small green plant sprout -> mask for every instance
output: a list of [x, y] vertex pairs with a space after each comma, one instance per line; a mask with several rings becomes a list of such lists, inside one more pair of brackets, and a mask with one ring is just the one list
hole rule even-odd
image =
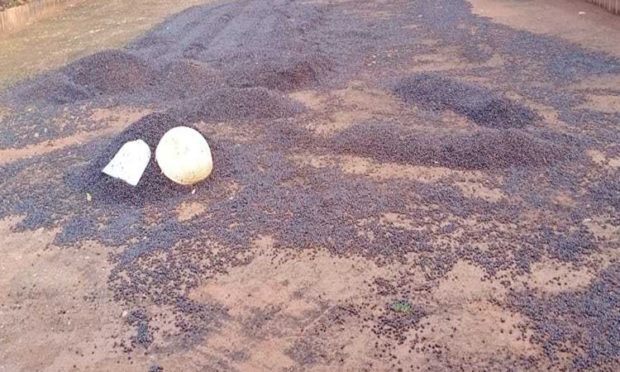
[[412, 307], [410, 303], [408, 301], [404, 300], [400, 300], [400, 301], [395, 302], [390, 306], [391, 310], [397, 313], [404, 314], [410, 314], [412, 311]]

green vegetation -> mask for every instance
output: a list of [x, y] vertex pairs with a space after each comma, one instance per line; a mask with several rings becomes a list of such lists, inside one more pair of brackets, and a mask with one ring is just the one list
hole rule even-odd
[[0, 0], [0, 11], [17, 6], [27, 3], [30, 0]]
[[411, 304], [407, 301], [406, 300], [402, 300], [394, 303], [390, 306], [391, 310], [398, 313], [405, 314], [409, 314], [412, 312], [412, 308]]

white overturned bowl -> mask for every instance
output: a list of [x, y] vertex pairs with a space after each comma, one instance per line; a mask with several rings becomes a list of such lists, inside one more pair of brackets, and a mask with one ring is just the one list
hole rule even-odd
[[205, 179], [211, 174], [213, 167], [213, 162], [210, 148], [205, 138], [195, 129], [183, 126], [179, 126], [171, 129], [162, 136], [155, 152], [156, 161], [165, 176], [174, 182], [183, 185], [193, 185]]

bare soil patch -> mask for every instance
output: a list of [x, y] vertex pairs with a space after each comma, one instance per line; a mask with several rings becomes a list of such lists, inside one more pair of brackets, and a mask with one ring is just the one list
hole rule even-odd
[[[618, 93], [608, 80], [620, 74], [618, 58], [555, 37], [515, 29], [475, 15], [466, 1], [385, 1], [233, 1], [194, 7], [173, 16], [121, 50], [106, 50], [21, 82], [2, 93], [0, 124], [0, 178], [1, 261], [10, 263], [0, 273], [0, 349], [3, 369], [59, 369], [188, 370], [501, 370], [578, 369], [611, 370], [617, 365], [618, 213], [620, 197], [618, 112], [609, 107]], [[193, 126], [207, 137], [214, 155], [215, 171], [206, 181], [188, 189], [170, 184], [153, 161], [137, 189], [104, 177], [99, 171], [124, 141], [142, 138], [153, 150], [164, 131], [176, 125]]]

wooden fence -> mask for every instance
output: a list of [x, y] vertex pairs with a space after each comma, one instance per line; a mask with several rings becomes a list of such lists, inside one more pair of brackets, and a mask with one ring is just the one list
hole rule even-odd
[[51, 14], [58, 10], [60, 6], [70, 2], [72, 0], [35, 0], [23, 5], [7, 9], [1, 12], [0, 13], [0, 34], [18, 30], [23, 28], [30, 22], [42, 18]]
[[620, 14], [620, 0], [585, 0], [591, 3], [596, 4], [602, 7], [615, 14]]

